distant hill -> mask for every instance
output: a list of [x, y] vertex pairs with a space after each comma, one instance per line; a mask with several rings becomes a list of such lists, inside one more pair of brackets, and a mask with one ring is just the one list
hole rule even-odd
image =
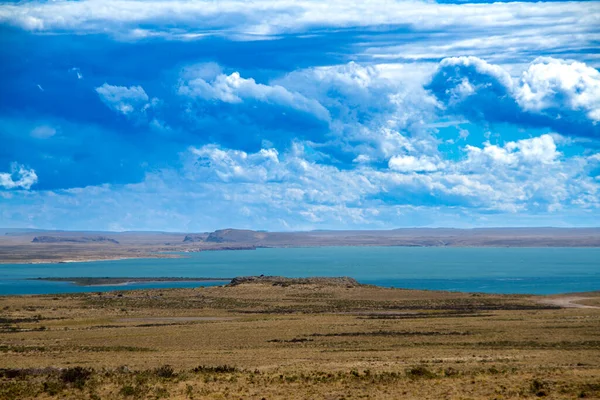
[[263, 247], [284, 247], [305, 246], [309, 247], [330, 246], [416, 246], [487, 247], [600, 247], [600, 228], [487, 228], [465, 229], [441, 228], [409, 228], [389, 230], [365, 230], [290, 232], [269, 232], [230, 228], [215, 231], [207, 235], [193, 234], [185, 236], [184, 243], [201, 243], [214, 249], [233, 244]]
[[600, 228], [574, 228], [532, 227], [513, 228], [496, 228], [455, 229], [449, 228], [407, 228], [388, 230], [326, 230], [295, 232], [271, 232], [243, 229], [220, 229], [211, 233], [203, 232], [190, 233], [172, 232], [104, 232], [82, 231], [41, 231], [0, 228], [0, 253], [0, 264], [13, 263], [49, 262], [157, 257], [177, 257], [177, 253], [223, 250], [248, 250], [266, 248], [348, 246], [455, 247], [600, 247]]
[[204, 242], [208, 236], [207, 234], [189, 234], [184, 237], [183, 243], [191, 243]]
[[33, 238], [32, 243], [105, 243], [120, 244], [117, 240], [103, 236], [74, 237], [70, 236], [37, 236]]
[[269, 235], [269, 233], [250, 230], [226, 229], [218, 230], [209, 234], [205, 241], [212, 243], [252, 243], [261, 241], [267, 238]]

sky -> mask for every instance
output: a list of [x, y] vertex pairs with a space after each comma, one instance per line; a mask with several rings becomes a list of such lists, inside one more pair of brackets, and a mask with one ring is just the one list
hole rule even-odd
[[1, 227], [86, 230], [118, 230], [208, 231], [229, 227], [279, 231], [324, 229], [388, 229], [405, 227], [600, 226], [600, 2], [516, 2], [400, 0], [347, 1], [233, 0], [34, 0], [0, 2], [0, 223]]

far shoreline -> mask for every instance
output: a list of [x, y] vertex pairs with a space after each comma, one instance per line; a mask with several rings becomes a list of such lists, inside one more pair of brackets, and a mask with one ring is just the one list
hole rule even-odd
[[142, 256], [125, 256], [102, 258], [89, 258], [75, 259], [53, 260], [41, 260], [37, 259], [27, 260], [0, 260], [0, 266], [5, 265], [31, 265], [54, 264], [68, 264], [79, 263], [98, 262], [115, 261], [132, 260], [155, 259], [171, 259], [186, 258], [178, 252], [174, 252], [167, 255], [163, 255], [160, 253], [153, 253], [145, 254]]
[[575, 246], [571, 245], [555, 246], [531, 246], [495, 245], [450, 245], [452, 246], [416, 245], [356, 244], [347, 245], [339, 244], [321, 245], [313, 246], [307, 245], [285, 246], [258, 246], [250, 248], [233, 248], [229, 247], [217, 248], [193, 249], [195, 250], [185, 249], [151, 252], [136, 256], [123, 256], [100, 258], [95, 257], [76, 259], [71, 258], [54, 260], [43, 260], [35, 258], [20, 260], [12, 260], [0, 259], [0, 266], [5, 265], [30, 265], [53, 264], [65, 264], [112, 261], [137, 260], [176, 259], [187, 258], [186, 254], [209, 252], [234, 251], [250, 251], [262, 249], [306, 249], [329, 248], [371, 248], [376, 247], [387, 248], [391, 247], [402, 248], [463, 249], [600, 249], [600, 246]]
[[231, 282], [233, 278], [221, 278], [201, 277], [197, 278], [189, 277], [39, 277], [37, 278], [27, 278], [24, 280], [35, 281], [66, 282], [82, 287], [125, 286], [132, 284], [152, 283], [171, 282], [196, 282], [200, 283], [205, 282]]

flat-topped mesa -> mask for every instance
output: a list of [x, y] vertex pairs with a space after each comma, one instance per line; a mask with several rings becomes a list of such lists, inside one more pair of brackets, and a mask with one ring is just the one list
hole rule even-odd
[[204, 242], [206, 239], [208, 235], [206, 234], [189, 234], [184, 237], [183, 243], [191, 243]]
[[311, 285], [329, 286], [356, 287], [361, 285], [359, 282], [352, 278], [348, 277], [318, 277], [296, 278], [290, 278], [278, 276], [262, 276], [247, 276], [234, 278], [228, 286], [237, 286], [245, 284], [269, 284], [273, 286], [281, 286], [285, 287], [293, 285]]
[[206, 242], [219, 243], [253, 243], [258, 242], [268, 237], [268, 233], [264, 232], [250, 230], [228, 229], [224, 229], [222, 230], [218, 230], [210, 233], [206, 239]]
[[80, 237], [74, 236], [37, 236], [33, 238], [32, 243], [83, 243], [81, 244], [90, 243], [99, 243], [120, 244], [117, 240], [107, 237], [103, 236], [84, 236]]

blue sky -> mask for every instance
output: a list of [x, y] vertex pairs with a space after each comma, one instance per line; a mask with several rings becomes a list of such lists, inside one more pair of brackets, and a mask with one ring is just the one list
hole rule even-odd
[[381, 229], [418, 226], [599, 226], [600, 218], [600, 2], [375, 1], [303, 1], [59, 0], [0, 2], [0, 226], [61, 229], [206, 231], [226, 227], [278, 230], [335, 229]]

